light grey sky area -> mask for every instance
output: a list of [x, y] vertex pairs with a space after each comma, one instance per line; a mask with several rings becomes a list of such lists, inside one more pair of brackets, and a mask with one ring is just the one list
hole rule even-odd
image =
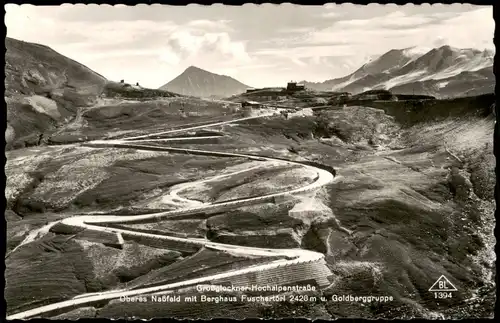
[[124, 6], [69, 4], [53, 6], [13, 5], [7, 4], [5, 20], [8, 37], [49, 46], [60, 53], [82, 63], [111, 80], [125, 80], [154, 88], [163, 85], [192, 65], [220, 74], [229, 75], [250, 86], [279, 86], [290, 80], [322, 81], [347, 75], [371, 59], [390, 50], [416, 46], [418, 51], [446, 45], [461, 48], [494, 49], [493, 41], [494, 25], [491, 8], [465, 4], [443, 5], [385, 5], [373, 4], [366, 6], [348, 4], [316, 6], [300, 6], [291, 4], [273, 5], [275, 4], [232, 6], [217, 5], [207, 6], [193, 5], [184, 6], [148, 5]]

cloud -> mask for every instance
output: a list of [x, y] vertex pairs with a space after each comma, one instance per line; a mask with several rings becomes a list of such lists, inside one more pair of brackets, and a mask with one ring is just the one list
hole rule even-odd
[[390, 13], [384, 16], [380, 16], [367, 19], [356, 19], [339, 21], [334, 25], [338, 28], [352, 27], [353, 28], [390, 28], [413, 27], [422, 25], [430, 22], [434, 19], [430, 16], [420, 15], [409, 15], [399, 10]]
[[205, 30], [207, 29], [224, 30], [234, 30], [227, 24], [231, 22], [230, 20], [215, 20], [199, 19], [197, 20], [193, 20], [188, 22], [186, 25], [190, 27], [201, 28]]
[[[31, 5], [6, 5], [6, 11], [5, 22], [8, 27], [8, 36], [19, 39], [46, 44], [66, 55], [90, 61], [107, 57], [144, 56], [156, 56], [158, 60], [171, 65], [184, 64], [193, 64], [201, 61], [217, 64], [217, 62], [248, 62], [250, 58], [247, 52], [243, 41], [233, 41], [230, 35], [231, 29], [228, 25], [229, 20], [194, 19], [181, 24], [177, 24], [171, 21], [160, 21], [143, 19], [127, 20], [130, 15], [130, 8], [124, 7], [111, 7], [105, 6], [102, 11], [114, 12], [115, 18], [119, 17], [123, 19], [90, 23], [86, 20], [60, 21], [61, 12], [67, 12], [76, 16], [83, 11], [90, 13], [93, 6], [68, 6], [54, 7], [52, 11], [47, 11]], [[125, 12], [126, 16], [118, 16], [120, 12]], [[36, 29], [32, 27], [34, 22], [38, 25]], [[98, 13], [102, 10], [94, 6]], [[207, 59], [202, 58], [207, 55]]]
[[246, 50], [244, 42], [232, 41], [228, 33], [223, 32], [219, 33], [199, 33], [188, 30], [180, 30], [171, 34], [167, 40], [161, 56], [164, 62], [171, 65], [175, 65], [182, 61], [188, 64], [204, 61], [218, 60], [222, 61], [247, 62], [251, 60]]
[[[341, 8], [336, 5], [335, 10], [340, 14], [333, 18], [329, 26], [297, 30], [298, 35], [291, 32], [289, 36], [270, 40], [265, 42], [266, 47], [257, 49], [252, 53], [260, 60], [276, 60], [277, 68], [289, 62], [293, 63], [295, 73], [309, 79], [318, 81], [347, 75], [355, 70], [368, 61], [392, 49], [405, 48], [416, 46], [429, 47], [439, 47], [445, 44], [460, 48], [472, 47], [481, 49], [493, 47], [492, 37], [495, 23], [491, 17], [491, 8], [472, 7], [472, 10], [460, 11], [456, 8], [443, 6], [441, 11], [423, 9], [417, 6], [408, 8], [395, 6], [384, 15], [354, 19], [348, 19], [357, 15], [353, 12], [343, 17]], [[415, 13], [411, 10], [420, 10]]]
[[[456, 47], [476, 47], [481, 48], [488, 44], [493, 47], [492, 36], [493, 38], [494, 25], [491, 8], [482, 8], [453, 15], [446, 12], [442, 13], [418, 14], [412, 16], [400, 10], [395, 11], [383, 16], [366, 19], [359, 19], [339, 21], [328, 27], [310, 32], [305, 39], [293, 44], [298, 48], [313, 46], [319, 50], [317, 54], [319, 56], [331, 51], [337, 51], [344, 55], [350, 53], [356, 55], [356, 53], [372, 53], [376, 51], [381, 53], [396, 48], [404, 48], [417, 45], [422, 46], [432, 46], [437, 43], [450, 45]], [[332, 47], [326, 46], [322, 48], [316, 45], [327, 45], [333, 40], [346, 40], [346, 44]], [[303, 53], [312, 53], [308, 49], [303, 49]]]
[[303, 62], [303, 61], [298, 58], [292, 58], [294, 57], [290, 58], [293, 63], [300, 66], [307, 66], [307, 64]]
[[[141, 39], [148, 38], [148, 46], [154, 45], [154, 38], [158, 39], [160, 35], [167, 34], [179, 27], [167, 21], [162, 23], [158, 22], [145, 20], [125, 21], [107, 21], [94, 24], [90, 24], [84, 21], [71, 21], [62, 23], [50, 15], [44, 15], [33, 6], [29, 5], [18, 6], [16, 5], [6, 5], [5, 23], [7, 27], [7, 36], [28, 41], [46, 44], [46, 45], [67, 48], [72, 47], [79, 50], [85, 50], [95, 48], [110, 50], [114, 48], [118, 48], [122, 51], [124, 45], [132, 47], [139, 47], [136, 45], [141, 45]], [[154, 37], [150, 36], [154, 30]]]
[[437, 36], [435, 40], [432, 42], [432, 46], [435, 48], [442, 47], [440, 46], [446, 45], [446, 40], [445, 38], [441, 36]]
[[259, 50], [253, 53], [256, 55], [269, 56], [289, 57], [294, 58], [325, 57], [331, 57], [355, 55], [357, 50], [350, 45], [319, 45], [309, 46], [305, 45], [303, 46], [299, 46], [288, 48], [270, 48]]
[[341, 14], [337, 12], [333, 11], [328, 11], [323, 13], [319, 16], [326, 18], [336, 18], [341, 16]]
[[313, 27], [309, 26], [311, 27], [297, 27], [285, 28], [281, 28], [277, 30], [276, 31], [281, 34], [306, 34], [316, 29]]
[[435, 31], [428, 29], [427, 32], [428, 37], [433, 40], [440, 38], [444, 39], [448, 45], [461, 48], [468, 47], [477, 48], [481, 49], [486, 48], [490, 49], [494, 48], [493, 43], [493, 39], [495, 26], [493, 18], [493, 11], [491, 7], [484, 7], [482, 8], [471, 11], [455, 16], [444, 21], [445, 23], [437, 27]]
[[[7, 35], [14, 38], [47, 45], [62, 54], [82, 63], [113, 80], [125, 78], [135, 80], [146, 86], [156, 87], [161, 85], [190, 65], [194, 65], [211, 70], [225, 69], [234, 71], [242, 66], [255, 64], [248, 53], [245, 41], [233, 39], [232, 30], [227, 19], [185, 19], [180, 24], [170, 20], [149, 19], [150, 8], [147, 16], [138, 15], [132, 20], [134, 10], [128, 7], [69, 5], [54, 7], [40, 7], [29, 5], [6, 5], [5, 23], [7, 27]], [[64, 14], [70, 14], [75, 20], [65, 20]], [[103, 12], [108, 12], [113, 19], [106, 20]], [[99, 16], [94, 21], [88, 16], [93, 13]], [[136, 13], [147, 9], [141, 8]]]

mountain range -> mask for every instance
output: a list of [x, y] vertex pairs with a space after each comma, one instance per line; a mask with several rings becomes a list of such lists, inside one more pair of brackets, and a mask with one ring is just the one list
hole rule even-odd
[[495, 78], [492, 70], [494, 53], [488, 50], [481, 51], [474, 49], [460, 49], [447, 46], [444, 46], [427, 51], [423, 51], [418, 48], [394, 49], [367, 63], [351, 74], [340, 78], [332, 79], [317, 83], [304, 81], [306, 88], [323, 91], [336, 91], [349, 92], [354, 94], [370, 90], [386, 89], [398, 94], [417, 94], [432, 95], [438, 97], [451, 97], [475, 95], [494, 92]]
[[[308, 89], [324, 91], [349, 92], [355, 94], [369, 90], [386, 89], [397, 94], [416, 94], [431, 95], [439, 98], [477, 95], [494, 92], [495, 80], [492, 67], [494, 54], [491, 50], [461, 49], [446, 46], [429, 50], [417, 47], [402, 49], [394, 49], [368, 62], [349, 75], [320, 82], [302, 81]], [[63, 56], [46, 46], [6, 38], [6, 96], [33, 95], [52, 96], [56, 101], [67, 100], [86, 100], [89, 96], [93, 98], [103, 90], [104, 85], [110, 83], [104, 77], [73, 60]], [[221, 98], [244, 92], [251, 87], [229, 76], [216, 74], [191, 65], [183, 73], [158, 89], [191, 96]]]
[[[394, 49], [368, 62], [352, 73], [343, 77], [327, 80], [323, 82], [309, 82], [305, 80], [301, 82], [309, 89], [320, 91], [348, 92], [353, 94], [357, 94], [369, 90], [388, 90], [396, 94], [406, 94], [431, 95], [439, 98], [469, 96], [477, 95], [494, 92], [495, 79], [492, 68], [494, 55], [493, 51], [487, 50], [482, 51], [474, 49], [460, 49], [445, 45], [438, 48], [430, 49], [415, 47], [403, 49]], [[174, 79], [159, 89], [192, 96], [221, 98], [244, 92], [248, 86], [228, 76], [215, 74], [197, 67], [191, 66]]]
[[221, 98], [244, 92], [250, 87], [238, 81], [231, 77], [223, 75], [215, 74], [194, 66], [190, 66], [182, 73], [174, 79], [159, 88], [159, 89], [176, 93], [183, 95], [202, 97], [212, 97]]

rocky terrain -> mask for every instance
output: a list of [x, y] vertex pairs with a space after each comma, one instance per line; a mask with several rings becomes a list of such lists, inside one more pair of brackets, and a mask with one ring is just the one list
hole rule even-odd
[[[490, 108], [495, 99], [493, 94], [446, 100], [398, 96], [386, 91], [355, 95], [311, 91], [283, 96], [263, 95], [270, 106], [311, 107], [311, 113], [288, 115], [280, 114], [215, 126], [206, 129], [161, 135], [165, 139], [198, 135], [221, 136], [217, 140], [154, 142], [159, 146], [243, 153], [307, 162], [330, 169], [336, 176], [335, 181], [318, 191], [229, 210], [191, 214], [147, 224], [128, 224], [123, 227], [181, 237], [205, 238], [215, 242], [265, 248], [301, 248], [321, 252], [335, 277], [331, 285], [319, 295], [392, 296], [394, 301], [387, 303], [320, 302], [299, 304], [275, 303], [168, 304], [101, 302], [57, 314], [56, 318], [111, 317], [177, 317], [181, 318], [246, 317], [301, 317], [330, 319], [340, 317], [385, 318], [492, 318], [495, 300], [494, 201], [493, 117]], [[166, 91], [145, 90], [110, 82], [86, 69], [74, 76], [80, 83], [100, 85], [89, 101], [71, 103], [72, 115], [42, 129], [48, 138], [27, 146], [14, 144], [21, 133], [18, 129], [6, 157], [7, 242], [5, 297], [9, 314], [91, 293], [171, 282], [260, 263], [264, 259], [243, 257], [205, 248], [172, 249], [149, 245], [141, 239], [128, 240], [118, 248], [115, 235], [96, 234], [89, 230], [75, 231], [63, 226], [50, 227], [54, 221], [80, 214], [116, 214], [126, 216], [179, 209], [208, 202], [213, 203], [285, 190], [310, 183], [314, 173], [239, 157], [219, 157], [127, 148], [96, 148], [83, 145], [89, 140], [141, 135], [243, 117], [235, 103], [179, 96]], [[458, 288], [451, 299], [437, 301], [428, 289], [443, 274]], [[35, 94], [36, 87], [24, 87], [22, 79], [13, 74], [8, 88], [25, 90], [5, 94], [19, 101]], [[10, 41], [23, 57], [40, 48], [52, 54], [45, 64], [61, 58], [44, 46]], [[28, 126], [27, 135], [37, 130], [24, 115], [15, 114], [17, 105], [10, 105], [12, 127]], [[41, 113], [31, 103], [29, 113]], [[216, 177], [241, 171], [240, 176]], [[84, 93], [77, 84], [72, 93]], [[17, 71], [14, 63], [6, 71]], [[244, 99], [245, 95], [233, 98], [234, 102]], [[195, 291], [182, 290], [187, 296]]]
[[333, 79], [318, 83], [305, 82], [306, 87], [314, 90], [348, 92], [355, 94], [369, 90], [385, 89], [397, 94], [418, 94], [435, 96], [441, 98], [450, 98], [493, 93], [495, 80], [492, 68], [494, 53], [488, 50], [482, 51], [471, 49], [460, 49], [447, 46], [443, 46], [429, 51], [423, 51], [418, 48], [410, 48], [399, 50], [391, 50], [376, 59], [365, 64], [353, 73], [344, 77]]
[[200, 97], [221, 98], [229, 96], [234, 94], [238, 94], [243, 92], [250, 87], [228, 76], [224, 75], [215, 74], [194, 66], [190, 66], [181, 74], [169, 82], [159, 88], [159, 89], [184, 95]]

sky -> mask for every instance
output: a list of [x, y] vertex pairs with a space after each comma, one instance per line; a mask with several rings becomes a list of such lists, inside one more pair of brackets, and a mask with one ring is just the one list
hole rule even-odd
[[322, 6], [302, 6], [290, 4], [275, 4], [232, 6], [217, 5], [203, 6], [192, 4], [185, 6], [149, 5], [124, 6], [68, 4], [59, 6], [7, 5], [5, 20], [8, 37], [49, 46], [58, 52], [83, 64], [111, 80], [117, 81], [123, 79], [131, 83], [139, 82], [142, 86], [157, 88], [173, 79], [189, 66], [196, 66], [218, 74], [228, 75], [252, 87], [281, 86], [290, 80], [299, 81], [305, 80], [317, 82], [348, 75], [370, 60], [390, 50], [412, 47], [431, 48], [447, 45], [459, 48], [493, 49], [494, 22], [491, 7], [462, 4], [407, 5], [403, 6], [371, 4], [367, 6], [348, 4], [329, 4]]

